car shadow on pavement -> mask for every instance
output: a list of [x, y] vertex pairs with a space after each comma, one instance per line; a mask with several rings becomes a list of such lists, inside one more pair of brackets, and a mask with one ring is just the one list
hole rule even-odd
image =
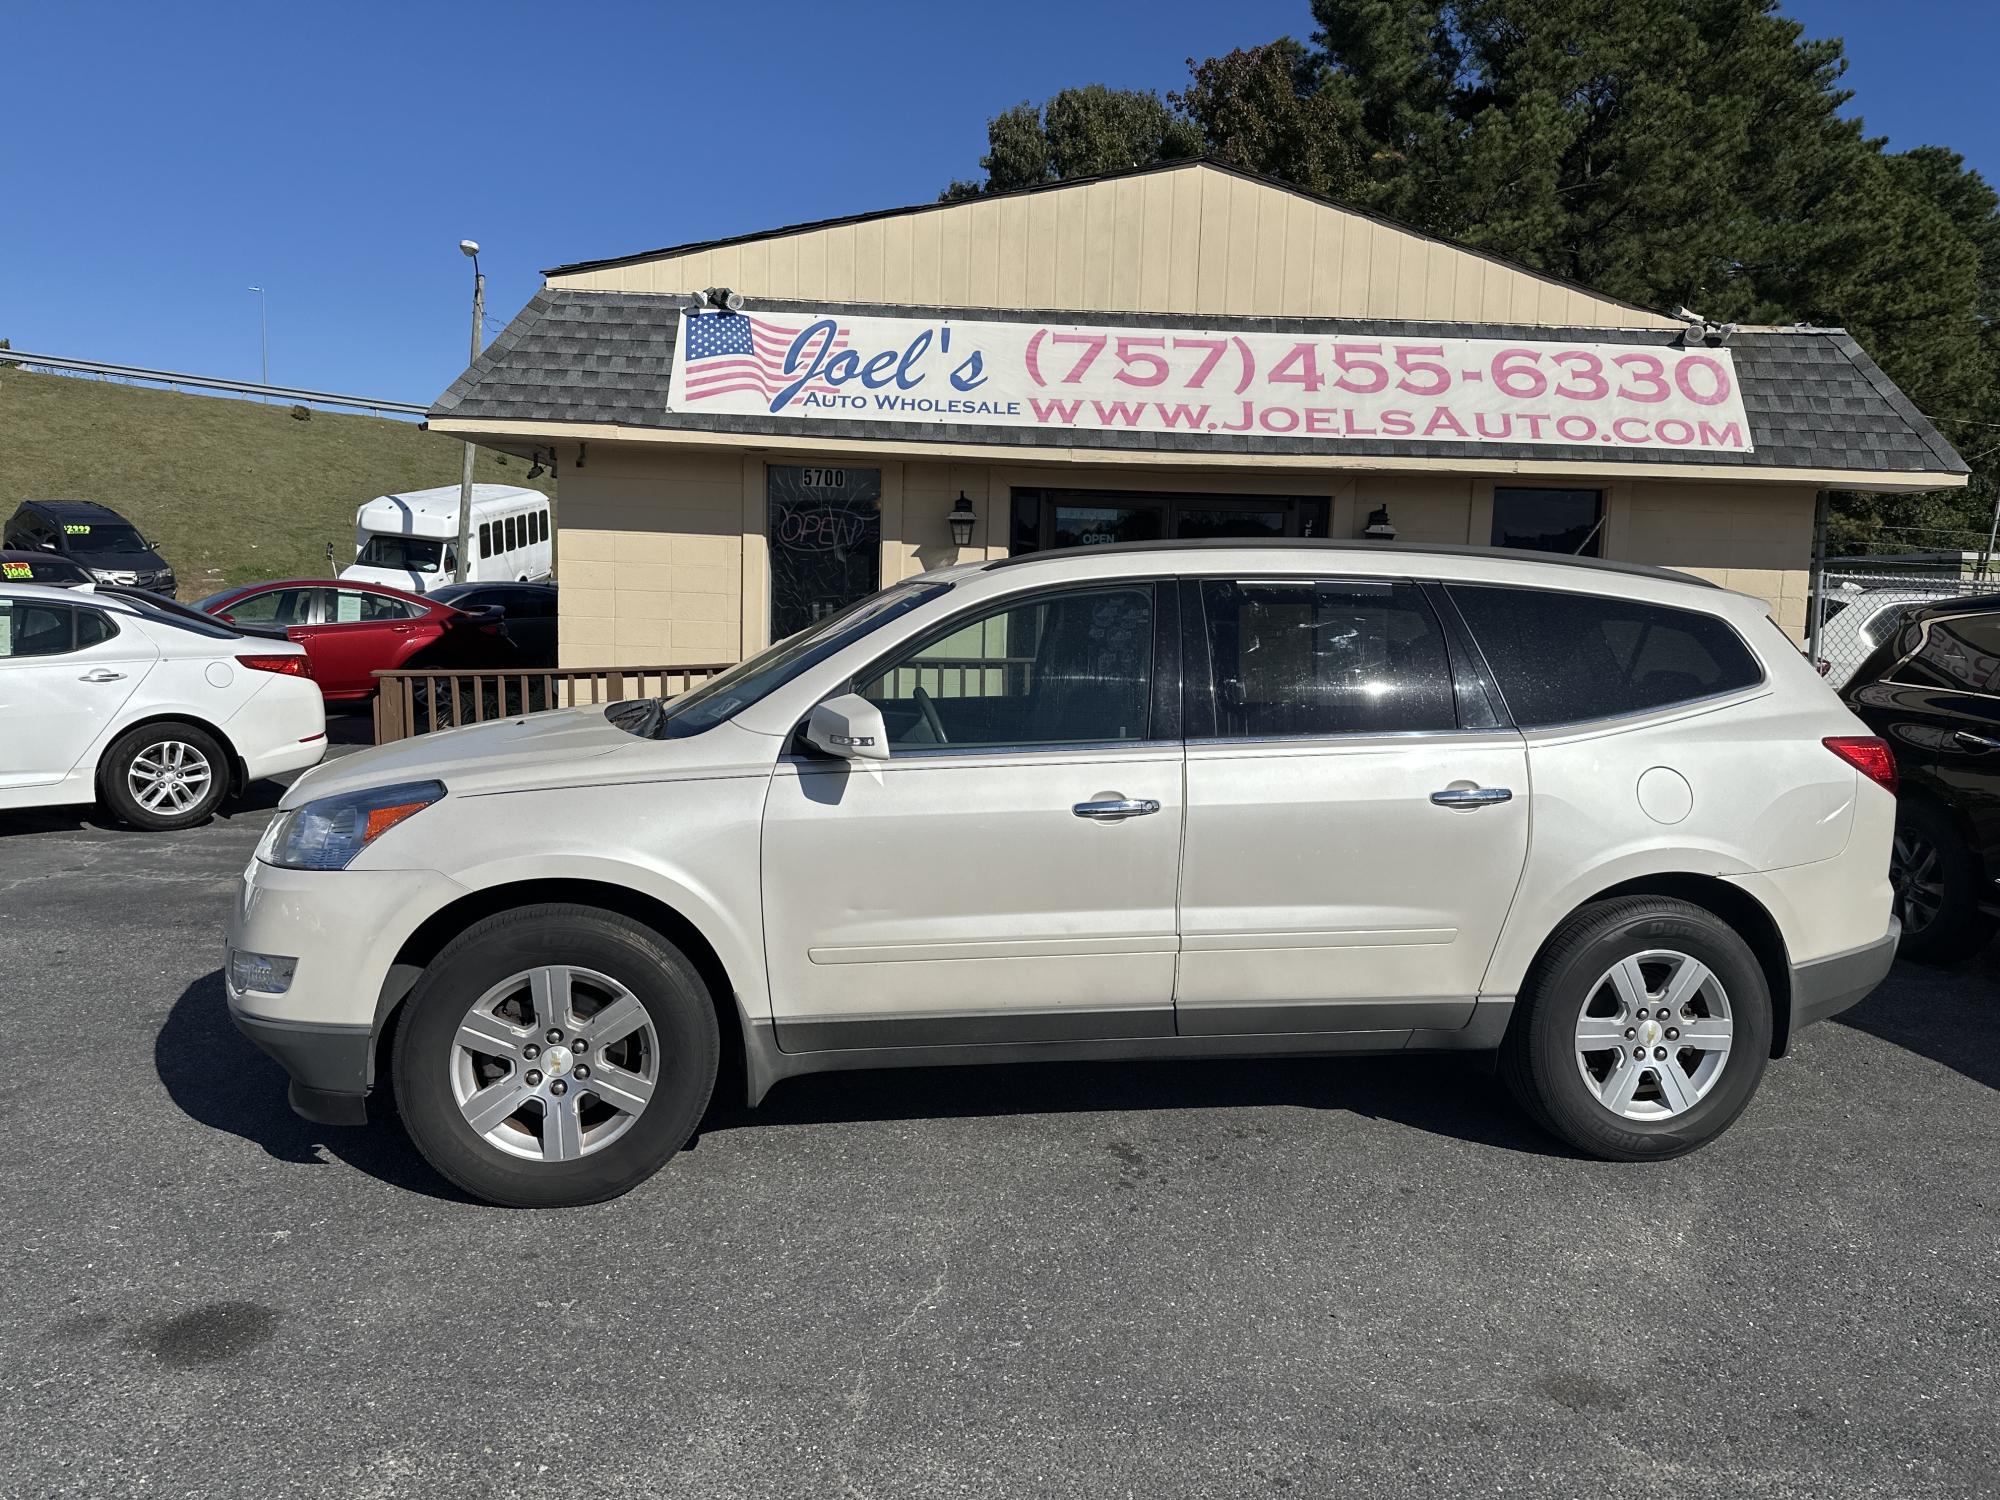
[[701, 1131], [764, 1126], [1012, 1115], [1285, 1107], [1345, 1112], [1455, 1139], [1525, 1154], [1578, 1159], [1577, 1154], [1533, 1125], [1491, 1071], [1475, 1060], [1438, 1055], [1375, 1057], [1020, 1063], [818, 1074], [782, 1081], [757, 1109], [746, 1109], [735, 1090], [720, 1088]]
[[191, 983], [174, 1004], [155, 1041], [154, 1057], [157, 1074], [175, 1105], [200, 1124], [250, 1140], [279, 1162], [322, 1167], [329, 1156], [394, 1186], [452, 1201], [473, 1201], [429, 1168], [393, 1117], [376, 1117], [363, 1127], [321, 1126], [298, 1117], [288, 1106], [284, 1071], [238, 1031], [228, 1015], [219, 969]]
[[1836, 1017], [1838, 1022], [1944, 1065], [1989, 1088], [2000, 1089], [2000, 1053], [1993, 1045], [1996, 1020], [2000, 1020], [2000, 944], [1972, 960], [1946, 968], [1899, 962], [1891, 980], [1862, 1003]]

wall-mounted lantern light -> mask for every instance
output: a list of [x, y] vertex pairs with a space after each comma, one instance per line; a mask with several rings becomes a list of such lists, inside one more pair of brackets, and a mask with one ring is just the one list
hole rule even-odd
[[1387, 542], [1393, 542], [1398, 534], [1397, 528], [1391, 523], [1386, 505], [1377, 507], [1370, 513], [1364, 532], [1365, 538]]
[[953, 508], [946, 517], [955, 546], [962, 548], [971, 545], [974, 527], [977, 520], [977, 515], [965, 493], [961, 491]]

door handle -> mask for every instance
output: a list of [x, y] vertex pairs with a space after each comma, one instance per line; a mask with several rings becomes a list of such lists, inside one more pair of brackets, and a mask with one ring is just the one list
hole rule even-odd
[[1127, 817], [1149, 815], [1160, 811], [1161, 804], [1155, 799], [1116, 798], [1083, 802], [1073, 805], [1074, 816], [1101, 821], [1120, 821]]
[[1431, 793], [1429, 798], [1433, 804], [1448, 807], [1476, 807], [1509, 802], [1513, 795], [1511, 789], [1473, 787], [1469, 788], [1449, 788]]
[[1964, 745], [1983, 749], [2000, 750], [2000, 740], [1962, 730], [1954, 732], [1954, 739]]
[[81, 676], [79, 680], [85, 682], [109, 682], [123, 679], [127, 674], [106, 668], [98, 668]]

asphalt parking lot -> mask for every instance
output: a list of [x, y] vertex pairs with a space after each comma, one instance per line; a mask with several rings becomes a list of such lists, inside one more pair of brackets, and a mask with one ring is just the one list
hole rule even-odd
[[419, 1162], [391, 1120], [351, 1133], [306, 1125], [287, 1111], [280, 1073], [228, 1025], [218, 969], [222, 915], [274, 798], [266, 794], [203, 830], [145, 837], [69, 814], [0, 815], [1, 1188], [10, 1207], [1, 1305], [0, 1495], [1182, 1496], [1207, 1495], [1935, 1496], [1996, 1494], [2000, 1203], [2000, 965], [1991, 957], [1950, 973], [1905, 967], [1865, 1007], [1806, 1033], [1735, 1130], [1702, 1154], [1658, 1167], [1616, 1167], [1571, 1158], [1524, 1122], [1492, 1079], [1443, 1059], [1058, 1066], [820, 1077], [784, 1083], [758, 1112], [720, 1102], [691, 1151], [624, 1201], [560, 1214], [523, 1214], [467, 1203]]

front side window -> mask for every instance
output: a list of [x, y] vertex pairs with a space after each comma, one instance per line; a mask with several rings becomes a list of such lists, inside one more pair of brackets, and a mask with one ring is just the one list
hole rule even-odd
[[[311, 588], [290, 588], [270, 590], [219, 605], [221, 611], [233, 619], [244, 622], [291, 626], [311, 623], [314, 596], [327, 591]], [[205, 608], [217, 608], [216, 600], [203, 601]]]
[[1604, 596], [1520, 588], [1452, 584], [1448, 588], [1481, 648], [1516, 723], [1527, 729], [1651, 711], [1757, 685], [1764, 677], [1749, 648], [1726, 622], [1708, 614]]
[[1566, 489], [1495, 487], [1491, 543], [1495, 546], [1595, 557], [1600, 555], [1602, 492], [1594, 489]]
[[0, 601], [0, 658], [11, 659], [58, 655], [73, 651], [76, 611], [67, 606], [15, 599]]
[[1985, 695], [2000, 695], [2000, 614], [1985, 613], [1933, 619], [1926, 624], [1921, 650], [1896, 673], [1896, 680]]
[[444, 555], [444, 542], [436, 540], [378, 534], [371, 536], [355, 559], [359, 564], [420, 573], [437, 573]]
[[854, 690], [882, 709], [892, 747], [913, 749], [943, 746], [1007, 748], [1145, 740], [1152, 699], [1154, 590], [1148, 583], [1042, 595], [960, 622], [858, 681]]
[[1417, 586], [1411, 583], [1298, 579], [1277, 581], [1204, 580], [1201, 593], [1215, 692], [1216, 734], [1225, 737], [1309, 736], [1451, 730], [1457, 727], [1452, 673], [1444, 633]]

